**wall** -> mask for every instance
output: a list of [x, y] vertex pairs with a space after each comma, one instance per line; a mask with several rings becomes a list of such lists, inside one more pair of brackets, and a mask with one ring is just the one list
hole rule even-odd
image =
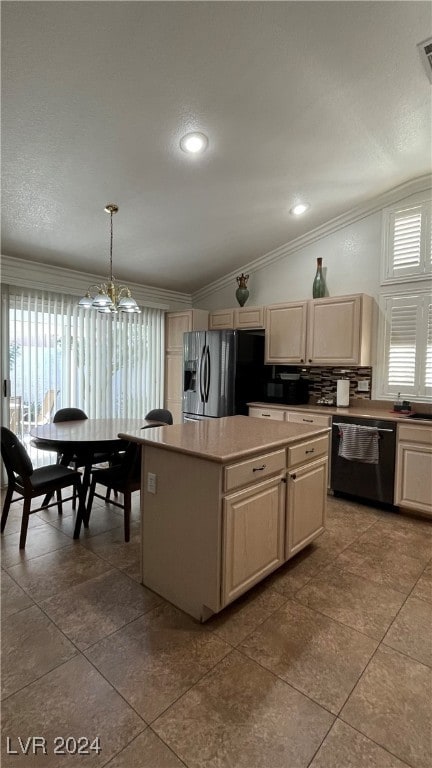
[[[245, 268], [250, 276], [248, 284], [250, 295], [247, 303], [249, 306], [312, 298], [312, 285], [316, 270], [316, 258], [322, 257], [325, 277], [329, 295], [341, 295], [353, 293], [365, 293], [376, 298], [379, 288], [381, 236], [381, 213], [376, 213], [317, 240], [308, 245], [290, 253], [285, 257], [254, 270], [252, 265]], [[236, 305], [235, 292], [237, 285], [234, 277], [230, 283], [200, 298], [194, 299], [194, 306], [209, 309], [231, 307]]]
[[[106, 281], [106, 276], [81, 273], [74, 270], [51, 266], [28, 260], [1, 255], [1, 283], [7, 285], [27, 287], [57, 292], [82, 297], [85, 293], [89, 285]], [[129, 287], [138, 304], [142, 306], [156, 307], [167, 310], [181, 310], [191, 307], [191, 296], [192, 295], [128, 282]]]

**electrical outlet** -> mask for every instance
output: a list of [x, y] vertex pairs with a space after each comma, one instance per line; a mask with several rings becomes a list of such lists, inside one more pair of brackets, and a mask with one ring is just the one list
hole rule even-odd
[[157, 475], [153, 473], [148, 472], [147, 475], [147, 489], [148, 493], [155, 494], [156, 494], [157, 488]]
[[357, 390], [360, 392], [368, 392], [369, 390], [369, 380], [359, 380], [357, 386]]

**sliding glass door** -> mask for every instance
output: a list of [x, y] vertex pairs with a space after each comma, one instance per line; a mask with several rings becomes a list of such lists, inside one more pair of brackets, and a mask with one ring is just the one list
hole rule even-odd
[[163, 406], [163, 310], [144, 307], [141, 314], [104, 315], [92, 310], [79, 309], [75, 297], [43, 291], [32, 291], [10, 287], [8, 303], [9, 348], [9, 425], [26, 443], [30, 443], [30, 430], [32, 426], [49, 422], [55, 411], [62, 407], [80, 407], [91, 418], [125, 417], [144, 418], [149, 409]]

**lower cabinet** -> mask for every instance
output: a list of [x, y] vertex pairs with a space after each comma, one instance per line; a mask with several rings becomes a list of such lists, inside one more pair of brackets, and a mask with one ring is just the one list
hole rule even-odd
[[274, 570], [284, 562], [285, 502], [285, 485], [284, 478], [276, 477], [225, 497], [223, 509], [222, 582], [222, 604], [226, 605]]
[[427, 426], [399, 424], [398, 429], [397, 454], [396, 461], [395, 501], [397, 506], [432, 516], [432, 430]]
[[285, 551], [285, 558], [287, 559], [295, 554], [308, 544], [318, 535], [324, 531], [325, 523], [327, 476], [327, 459], [325, 457], [289, 471], [287, 477], [287, 517]]

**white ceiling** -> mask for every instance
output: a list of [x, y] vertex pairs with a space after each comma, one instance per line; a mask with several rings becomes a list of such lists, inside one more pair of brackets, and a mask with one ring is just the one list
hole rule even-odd
[[[431, 171], [431, 90], [415, 45], [432, 34], [430, 2], [2, 2], [3, 108], [3, 186], [2, 253], [102, 275], [108, 272], [109, 218], [102, 210], [107, 202], [116, 202], [120, 209], [114, 220], [114, 273], [118, 278], [190, 293], [387, 190]], [[179, 137], [191, 130], [203, 130], [210, 139], [208, 152], [198, 159], [179, 150]], [[309, 201], [312, 209], [300, 219], [293, 218], [288, 211], [299, 200]]]

